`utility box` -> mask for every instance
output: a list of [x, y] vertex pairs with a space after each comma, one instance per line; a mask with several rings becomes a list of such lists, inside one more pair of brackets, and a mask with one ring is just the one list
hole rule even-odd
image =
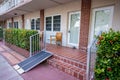
[[4, 29], [0, 28], [0, 41], [3, 40], [3, 30]]

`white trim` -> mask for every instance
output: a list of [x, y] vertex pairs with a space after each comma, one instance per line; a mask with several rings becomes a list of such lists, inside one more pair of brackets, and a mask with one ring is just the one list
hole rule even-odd
[[112, 22], [113, 18], [114, 6], [108, 6], [110, 7], [105, 7], [93, 9], [92, 12], [92, 19], [91, 26], [90, 39], [90, 43], [88, 44], [91, 44], [94, 38], [94, 28], [95, 16], [95, 12], [97, 11], [110, 9], [111, 10], [111, 14], [110, 17], [111, 15], [110, 20], [109, 27], [112, 28]]
[[[44, 22], [45, 20], [44, 24], [45, 23], [44, 27], [47, 33], [48, 32], [61, 32], [61, 28], [62, 28], [61, 26], [62, 22], [62, 15], [60, 14], [53, 14], [55, 15], [51, 15], [45, 16]], [[60, 21], [61, 19], [60, 26], [60, 31], [53, 31], [53, 17], [55, 16], [59, 16], [60, 15], [61, 16]], [[51, 27], [51, 31], [47, 31], [46, 28], [46, 17], [51, 17], [52, 19]]]
[[20, 29], [19, 24], [20, 21], [19, 20], [15, 20], [13, 23], [13, 27], [15, 28], [15, 22], [19, 22], [18, 23], [17, 27], [18, 25], [18, 29]]
[[34, 29], [32, 30], [37, 30], [39, 33], [40, 29], [38, 31], [36, 25], [36, 20], [41, 18], [39, 17], [34, 17], [36, 18], [31, 18], [30, 21], [30, 30], [31, 28], [31, 21], [34, 19], [35, 20], [34, 25]]
[[[79, 41], [80, 37], [79, 39], [80, 35], [81, 34], [79, 34], [78, 39], [78, 44], [71, 43], [69, 42], [70, 40], [70, 33], [68, 31], [70, 31], [70, 26], [71, 16], [72, 14], [76, 14], [79, 13], [80, 15], [80, 20], [81, 18], [81, 12], [79, 11], [75, 11], [77, 12], [71, 12], [70, 11], [69, 16], [68, 20], [69, 18], [68, 23], [68, 30], [67, 32], [68, 36], [68, 40], [67, 38], [68, 42], [68, 44], [71, 48], [71, 46], [74, 47], [74, 46], [78, 48], [79, 44]], [[80, 26], [79, 28], [79, 33], [80, 33]]]
[[[47, 31], [46, 28], [46, 19], [47, 17], [51, 17], [52, 19], [52, 16], [45, 16], [44, 19], [44, 28], [46, 32], [52, 32], [52, 28], [51, 31]], [[51, 29], [52, 27], [52, 22], [51, 24]]]

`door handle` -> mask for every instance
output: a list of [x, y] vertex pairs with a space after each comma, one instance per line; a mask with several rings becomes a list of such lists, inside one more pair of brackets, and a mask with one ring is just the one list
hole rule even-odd
[[72, 32], [70, 31], [69, 29], [68, 33]]

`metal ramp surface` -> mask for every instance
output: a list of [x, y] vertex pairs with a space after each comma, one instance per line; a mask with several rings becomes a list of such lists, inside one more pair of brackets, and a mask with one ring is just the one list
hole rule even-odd
[[30, 70], [33, 68], [47, 59], [52, 56], [52, 54], [48, 52], [44, 51], [42, 51], [36, 54], [31, 57], [30, 57], [18, 64], [14, 66], [13, 66], [15, 70], [17, 70], [18, 73], [21, 74]]

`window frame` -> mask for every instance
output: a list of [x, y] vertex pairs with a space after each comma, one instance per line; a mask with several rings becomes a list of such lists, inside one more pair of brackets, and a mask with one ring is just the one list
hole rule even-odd
[[[19, 27], [19, 23], [20, 22], [16, 21], [14, 23], [14, 28], [18, 29]], [[17, 27], [15, 27], [15, 23], [17, 23]]]
[[39, 20], [40, 21], [40, 18], [38, 17], [36, 18], [31, 18], [30, 21], [30, 27], [32, 24], [31, 25], [33, 19], [34, 21], [34, 29], [32, 29], [32, 27], [29, 29], [34, 30], [40, 30], [40, 22], [39, 23], [39, 29], [37, 29], [37, 22], [36, 22], [38, 18]]
[[[60, 14], [57, 14], [53, 15], [45, 16], [45, 30], [49, 32], [60, 32], [61, 30], [62, 17], [62, 15]], [[53, 19], [54, 21], [53, 17], [55, 16], [60, 16], [60, 30], [58, 31], [53, 30], [54, 26], [54, 22]], [[47, 17], [51, 17], [52, 18], [51, 25], [51, 30], [50, 31], [46, 30], [46, 19]]]
[[[35, 27], [36, 25], [35, 30], [40, 30], [40, 19], [41, 18], [36, 18], [35, 23]], [[39, 28], [37, 28], [37, 20], [39, 19]]]
[[[56, 15], [54, 16], [53, 17], [53, 31], [61, 31], [61, 15]], [[60, 27], [59, 25], [59, 30], [54, 30], [54, 26], [55, 28], [54, 24], [58, 25], [58, 23], [54, 23], [54, 17], [57, 17], [55, 16], [60, 16], [60, 17], [59, 21], [60, 19], [59, 23]]]
[[111, 11], [111, 15], [109, 27], [111, 28], [110, 24], [111, 26], [112, 24], [114, 12], [114, 6], [108, 6], [106, 7], [101, 7], [93, 9], [92, 10], [92, 16], [93, 14], [92, 18], [91, 27], [90, 35], [90, 39], [89, 44], [92, 44], [93, 39], [94, 41], [95, 29], [94, 23], [95, 19], [95, 12], [97, 11], [110, 9]]
[[[52, 24], [53, 26], [52, 16], [49, 16], [45, 17], [45, 28], [46, 31], [52, 31]], [[51, 17], [51, 30], [47, 30], [46, 29], [47, 28], [46, 25], [47, 25], [46, 20], [47, 17]]]
[[12, 22], [8, 22], [8, 28], [12, 28], [13, 26], [12, 27]]
[[[33, 17], [30, 21], [31, 30], [35, 30], [35, 19]], [[34, 21], [32, 25], [32, 23], [33, 19]], [[34, 27], [31, 26], [34, 25]]]

